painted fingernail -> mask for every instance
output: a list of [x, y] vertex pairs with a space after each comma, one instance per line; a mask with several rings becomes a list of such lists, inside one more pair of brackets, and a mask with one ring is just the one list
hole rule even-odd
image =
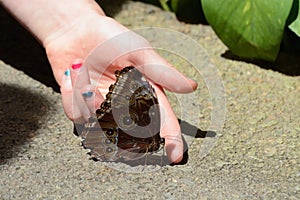
[[82, 93], [83, 98], [86, 99], [87, 99], [93, 96], [94, 93], [91, 91], [86, 92]]
[[67, 69], [64, 74], [66, 75], [64, 76], [70, 76], [70, 69]]
[[71, 91], [72, 89], [72, 84], [70, 74], [70, 69], [67, 69], [64, 73], [63, 77], [62, 78], [62, 83], [61, 87], [65, 90]]
[[77, 64], [72, 64], [72, 66], [71, 66], [73, 70], [75, 70], [81, 68], [82, 64], [83, 63], [75, 63]]

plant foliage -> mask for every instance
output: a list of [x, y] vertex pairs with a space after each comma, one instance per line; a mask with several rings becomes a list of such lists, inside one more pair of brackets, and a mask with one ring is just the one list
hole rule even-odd
[[300, 5], [299, 0], [146, 0], [150, 2], [160, 3], [165, 10], [173, 11], [180, 20], [192, 23], [205, 23], [206, 19], [218, 36], [230, 50], [230, 51], [238, 56], [249, 59], [261, 59], [269, 61], [275, 61], [282, 43], [285, 31], [292, 31], [300, 41], [300, 13], [299, 15]]

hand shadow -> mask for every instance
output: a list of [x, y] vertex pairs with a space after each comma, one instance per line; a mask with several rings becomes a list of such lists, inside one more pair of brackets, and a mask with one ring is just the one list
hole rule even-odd
[[30, 139], [38, 134], [37, 130], [39, 129], [42, 122], [39, 122], [43, 116], [47, 115], [48, 110], [49, 106], [49, 101], [42, 96], [38, 94], [17, 86], [0, 83], [0, 102], [0, 165], [6, 164], [9, 159], [17, 156], [19, 152], [24, 152], [29, 148], [26, 145]]

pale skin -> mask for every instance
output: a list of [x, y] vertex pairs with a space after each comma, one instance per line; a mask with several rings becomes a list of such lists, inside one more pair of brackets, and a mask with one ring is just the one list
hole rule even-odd
[[[186, 77], [175, 69], [152, 49], [149, 43], [143, 38], [135, 34], [123, 26], [113, 19], [106, 16], [104, 12], [94, 0], [62, 0], [58, 1], [40, 0], [32, 0], [28, 1], [20, 0], [0, 0], [1, 4], [16, 17], [17, 20], [33, 34], [40, 43], [44, 46], [56, 80], [61, 88], [62, 99], [65, 112], [69, 119], [76, 122], [76, 120], [86, 119], [89, 114], [88, 110], [94, 110], [90, 107], [98, 106], [102, 102], [110, 84], [115, 81], [114, 71], [130, 65], [136, 66], [147, 78], [153, 84], [157, 94], [163, 117], [162, 116], [161, 136], [165, 138], [165, 145], [167, 154], [170, 161], [174, 163], [178, 163], [182, 160], [183, 150], [183, 143], [181, 137], [181, 130], [176, 117], [163, 90], [167, 89], [173, 92], [182, 93], [186, 93], [194, 91], [197, 86], [196, 82]], [[76, 96], [74, 93], [88, 88], [95, 92], [94, 99], [96, 103], [92, 105], [88, 103], [84, 102], [86, 106], [82, 106], [82, 98]], [[124, 34], [129, 34], [132, 43], [129, 46], [126, 42], [114, 41], [114, 37]], [[95, 51], [94, 49], [109, 40], [107, 47]], [[117, 59], [113, 59], [117, 54], [127, 52], [125, 55]], [[72, 69], [72, 65], [80, 64], [85, 63], [78, 69]], [[96, 83], [97, 90], [91, 87], [91, 82]], [[70, 77], [65, 75], [65, 71], [70, 69]], [[139, 51], [132, 51], [132, 48], [139, 48]], [[98, 54], [95, 56], [88, 56], [91, 54]]]

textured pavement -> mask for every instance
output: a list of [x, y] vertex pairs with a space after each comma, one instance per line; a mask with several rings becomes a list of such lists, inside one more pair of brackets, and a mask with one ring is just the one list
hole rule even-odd
[[[3, 62], [0, 62], [0, 170], [0, 199], [7, 199], [207, 199], [300, 199], [300, 83], [299, 72], [292, 77], [290, 59], [281, 61], [280, 70], [272, 70], [263, 64], [253, 64], [232, 59], [228, 55], [227, 49], [217, 37], [208, 25], [188, 25], [177, 21], [174, 15], [152, 6], [136, 2], [124, 3], [121, 10], [116, 11], [108, 9], [118, 21], [130, 28], [145, 27], [163, 27], [178, 31], [187, 35], [203, 47], [206, 52], [200, 72], [213, 63], [218, 73], [214, 77], [221, 78], [225, 93], [225, 122], [215, 125], [223, 127], [214, 129], [212, 122], [213, 115], [222, 120], [222, 115], [215, 114], [224, 110], [214, 103], [218, 101], [210, 91], [215, 86], [208, 87], [209, 78], [192, 67], [184, 64], [186, 62], [168, 52], [160, 51], [162, 55], [184, 73], [198, 81], [199, 86], [194, 95], [177, 95], [168, 93], [175, 111], [181, 118], [185, 117], [182, 124], [183, 132], [189, 145], [188, 156], [182, 165], [168, 166], [146, 166], [142, 165], [130, 166], [123, 163], [102, 163], [91, 160], [80, 144], [80, 139], [73, 135], [73, 126], [63, 113], [60, 94], [48, 87]], [[181, 52], [187, 50], [194, 54], [199, 53], [180, 45], [180, 41], [176, 43]], [[197, 135], [193, 140], [188, 134], [192, 132]], [[183, 109], [185, 116], [179, 115]]]

